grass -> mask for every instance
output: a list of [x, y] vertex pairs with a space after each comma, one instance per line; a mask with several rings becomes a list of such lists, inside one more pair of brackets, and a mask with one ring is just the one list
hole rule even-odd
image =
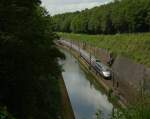
[[94, 46], [97, 47], [106, 49], [113, 53], [115, 56], [119, 55], [127, 57], [133, 60], [138, 63], [143, 64], [148, 67], [150, 67], [150, 33], [146, 33], [130, 34], [125, 34], [107, 35], [90, 35], [82, 34], [64, 33], [59, 33], [57, 34], [63, 38], [73, 40], [80, 40], [81, 42], [83, 41], [89, 43]]

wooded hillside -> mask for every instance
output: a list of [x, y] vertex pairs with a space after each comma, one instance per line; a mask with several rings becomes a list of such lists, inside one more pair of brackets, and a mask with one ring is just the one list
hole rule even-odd
[[94, 9], [87, 9], [80, 12], [69, 13], [61, 14], [54, 16], [53, 19], [55, 21], [55, 25], [54, 29], [55, 31], [64, 32], [84, 33], [91, 34], [109, 34], [124, 33], [143, 32], [149, 32], [150, 30], [150, 0], [115, 0], [115, 2], [112, 2], [108, 4], [93, 8]]

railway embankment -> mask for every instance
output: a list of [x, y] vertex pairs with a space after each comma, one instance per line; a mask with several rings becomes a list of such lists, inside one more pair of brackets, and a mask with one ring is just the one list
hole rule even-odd
[[[97, 82], [104, 88], [110, 99], [110, 101], [112, 97], [112, 101], [118, 105], [124, 108], [126, 107], [127, 103], [127, 102], [124, 98], [120, 98], [120, 95], [117, 94], [119, 94], [117, 90], [113, 87], [113, 84], [112, 80], [106, 80], [104, 79], [99, 75], [91, 68], [90, 67], [80, 56], [79, 53], [72, 49], [66, 46], [61, 45], [57, 44], [58, 47], [64, 49], [69, 52], [77, 59], [78, 59], [79, 63], [80, 63], [82, 68], [88, 73], [89, 73], [93, 76], [96, 81]], [[114, 99], [116, 100], [113, 100]]]
[[[150, 68], [149, 68], [144, 65], [138, 63], [124, 56], [118, 55], [113, 60], [111, 67], [113, 73], [113, 77], [111, 81], [104, 80], [98, 80], [100, 84], [104, 86], [107, 91], [109, 90], [110, 91], [114, 93], [114, 94], [120, 102], [122, 102], [126, 105], [128, 105], [130, 103], [134, 103], [138, 101], [141, 97], [141, 92], [142, 90], [143, 94], [150, 94]], [[96, 57], [98, 59], [106, 65], [110, 58], [110, 52], [107, 51], [107, 50], [90, 46], [83, 44], [85, 43], [77, 42], [72, 42], [72, 43], [90, 53]], [[86, 63], [81, 60], [81, 64]], [[79, 56], [78, 52], [77, 54], [77, 58]], [[88, 66], [87, 68], [89, 68]], [[97, 78], [99, 79], [99, 77]], [[86, 64], [85, 65], [86, 67]], [[94, 74], [95, 76], [95, 73]], [[107, 87], [109, 88], [106, 88]]]
[[125, 103], [133, 103], [137, 101], [141, 96], [141, 91], [146, 94], [150, 94], [150, 68], [145, 66], [145, 65], [135, 62], [129, 58], [122, 55], [118, 55], [114, 57], [112, 53], [105, 49], [95, 47], [87, 44], [83, 42], [69, 40], [67, 41], [71, 41], [74, 44], [95, 56], [98, 59], [105, 64], [107, 64], [110, 60], [111, 57], [113, 60], [111, 67], [113, 74], [113, 78], [109, 83], [114, 86], [112, 86], [115, 92]]
[[113, 53], [114, 56], [118, 56], [119, 55], [124, 56], [137, 63], [145, 65], [146, 67], [150, 67], [150, 54], [149, 56], [150, 48], [150, 33], [145, 33], [127, 34], [123, 34], [105, 35], [93, 35], [83, 34], [65, 33], [58, 33], [58, 35], [62, 38], [66, 39], [73, 42], [80, 42], [80, 44], [84, 44], [85, 48], [88, 48], [85, 46], [88, 46], [96, 48]]

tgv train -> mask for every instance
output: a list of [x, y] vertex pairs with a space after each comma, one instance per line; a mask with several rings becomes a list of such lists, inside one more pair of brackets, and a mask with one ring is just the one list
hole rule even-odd
[[99, 62], [96, 62], [96, 63], [95, 67], [94, 67], [96, 71], [102, 75], [103, 77], [107, 79], [111, 79], [111, 72], [109, 68], [110, 67], [108, 67], [105, 65]]
[[111, 79], [111, 72], [109, 68], [110, 67], [108, 67], [100, 62], [101, 61], [97, 61], [95, 57], [86, 52], [77, 46], [71, 43], [64, 40], [59, 40], [59, 43], [66, 46], [71, 48], [80, 53], [80, 57], [88, 64], [99, 74], [104, 78], [107, 79]]

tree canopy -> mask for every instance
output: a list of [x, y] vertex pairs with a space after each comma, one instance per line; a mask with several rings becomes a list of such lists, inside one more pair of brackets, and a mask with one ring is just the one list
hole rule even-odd
[[105, 34], [124, 33], [142, 32], [146, 32], [150, 31], [150, 5], [150, 1], [148, 0], [114, 0], [116, 1], [91, 9], [87, 9], [80, 12], [68, 13], [60, 14], [53, 16], [53, 20], [55, 21], [55, 31], [64, 32], [84, 33], [93, 34]]
[[53, 41], [56, 35], [52, 32], [53, 24], [52, 20], [50, 16], [45, 9], [40, 6], [41, 0], [1, 0], [0, 3], [0, 112], [2, 107], [7, 107], [7, 109], [14, 117], [22, 119], [41, 119], [58, 118], [60, 105], [59, 104], [60, 100], [59, 93], [58, 79], [60, 75], [60, 69], [57, 63], [57, 57], [62, 56], [59, 52], [54, 46]]

